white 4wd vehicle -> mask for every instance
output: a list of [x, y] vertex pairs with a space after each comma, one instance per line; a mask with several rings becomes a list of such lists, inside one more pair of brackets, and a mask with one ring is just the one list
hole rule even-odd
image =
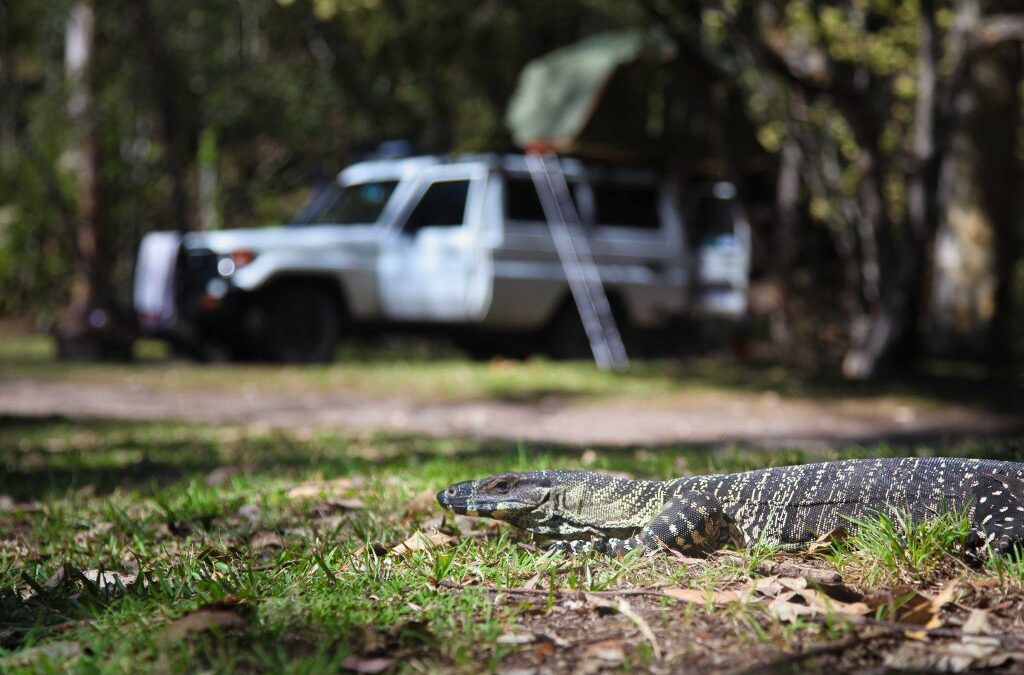
[[[425, 157], [361, 162], [344, 169], [330, 187], [316, 195], [291, 225], [256, 229], [232, 229], [184, 234], [150, 232], [141, 243], [135, 282], [135, 304], [143, 332], [196, 344], [219, 344], [235, 355], [281, 361], [320, 361], [332, 359], [338, 338], [361, 325], [388, 323], [462, 327], [514, 339], [540, 335], [554, 339], [558, 352], [586, 346], [562, 267], [523, 156], [484, 155], [452, 159]], [[561, 160], [611, 304], [625, 332], [665, 329], [681, 317], [706, 314], [737, 321], [745, 316], [750, 250], [749, 228], [734, 200], [735, 190], [727, 183], [701, 184], [680, 195], [674, 183], [652, 171], [592, 166], [566, 159]]]

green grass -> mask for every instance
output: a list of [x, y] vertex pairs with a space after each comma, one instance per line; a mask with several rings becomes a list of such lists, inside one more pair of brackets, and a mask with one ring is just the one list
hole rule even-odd
[[327, 366], [285, 366], [223, 363], [205, 364], [170, 359], [165, 343], [144, 339], [135, 344], [135, 362], [127, 364], [62, 363], [55, 360], [52, 340], [44, 335], [13, 332], [0, 326], [0, 371], [9, 376], [92, 382], [113, 382], [171, 390], [202, 389], [288, 392], [343, 391], [373, 396], [396, 395], [427, 401], [481, 399], [530, 402], [549, 397], [580, 399], [625, 399], [663, 406], [679, 405], [681, 400], [698, 396], [724, 401], [729, 397], [762, 395], [853, 400], [884, 406], [905, 403], [927, 406], [943, 400], [974, 407], [1015, 409], [1012, 400], [1022, 394], [1020, 384], [995, 385], [982, 379], [976, 368], [945, 363], [929, 364], [930, 375], [890, 382], [850, 383], [831, 376], [783, 367], [774, 362], [740, 361], [721, 356], [686, 359], [634, 360], [628, 374], [603, 373], [588, 362], [553, 362], [540, 356], [523, 361], [504, 360], [472, 361], [453, 348], [408, 338], [371, 346], [355, 342], [341, 346], [336, 362]]
[[833, 544], [832, 551], [827, 557], [841, 573], [857, 579], [867, 586], [904, 583], [927, 583], [939, 577], [951, 575], [964, 566], [963, 557], [971, 530], [970, 519], [965, 514], [946, 514], [922, 521], [916, 521], [908, 514], [895, 517], [883, 514], [876, 517], [852, 521], [850, 526], [857, 526], [854, 534]]
[[[399, 669], [478, 671], [505, 667], [517, 648], [496, 640], [501, 634], [521, 632], [524, 622], [564, 623], [563, 597], [553, 591], [499, 601], [496, 591], [520, 588], [536, 577], [541, 589], [597, 591], [664, 584], [705, 589], [736, 587], [774, 552], [755, 551], [703, 565], [640, 556], [618, 559], [546, 557], [527, 535], [481, 521], [467, 532], [463, 521], [442, 520], [430, 493], [453, 481], [509, 469], [582, 466], [581, 448], [393, 435], [294, 434], [180, 424], [7, 418], [0, 421], [1, 494], [10, 498], [0, 518], [0, 670], [110, 672], [187, 670], [316, 672], [337, 667], [350, 655], [389, 654]], [[809, 460], [805, 452], [769, 453], [732, 448], [714, 451], [674, 447], [597, 449], [587, 467], [662, 478], [676, 475], [684, 465], [694, 472], [737, 470]], [[749, 608], [688, 608], [657, 602], [651, 611], [673, 612], [654, 631], [670, 644], [684, 626], [734, 631], [737, 646], [768, 645], [783, 649], [809, 639], [833, 639], [816, 625], [784, 626]], [[935, 577], [929, 562], [951, 534], [928, 534], [911, 548], [909, 568], [898, 555], [903, 543], [893, 531], [881, 529], [851, 541], [835, 561], [839, 566], [877, 555], [882, 569], [914, 569], [921, 584]], [[241, 622], [221, 629], [184, 634], [174, 632], [178, 616], [216, 604]], [[450, 545], [398, 555], [388, 548], [433, 524], [455, 538]], [[976, 443], [945, 449], [949, 454], [1020, 457], [1020, 446]], [[813, 455], [828, 458], [907, 453], [906, 448], [850, 448]], [[134, 584], [102, 586], [82, 576], [92, 570], [136, 575]], [[308, 481], [335, 481], [327, 493], [292, 499], [288, 490]], [[1019, 563], [1007, 562], [991, 572], [1014, 584], [1024, 580]], [[649, 646], [630, 649], [626, 658], [635, 665], [652, 659]], [[909, 451], [927, 455], [936, 449], [921, 447]]]

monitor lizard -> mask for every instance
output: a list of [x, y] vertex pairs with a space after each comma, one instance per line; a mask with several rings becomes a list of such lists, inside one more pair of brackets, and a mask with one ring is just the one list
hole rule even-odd
[[494, 518], [529, 531], [557, 539], [551, 549], [566, 552], [593, 550], [617, 556], [639, 547], [651, 549], [666, 547], [687, 553], [709, 552], [731, 542], [739, 546], [793, 546], [807, 543], [841, 526], [855, 532], [860, 521], [882, 514], [922, 520], [946, 513], [965, 513], [972, 524], [970, 547], [1005, 552], [1024, 542], [1024, 463], [977, 459], [941, 458], [888, 458], [823, 462], [725, 474], [691, 476], [666, 481], [629, 479], [590, 471], [546, 470], [505, 473], [477, 480], [457, 483], [437, 493], [439, 504], [456, 513]]

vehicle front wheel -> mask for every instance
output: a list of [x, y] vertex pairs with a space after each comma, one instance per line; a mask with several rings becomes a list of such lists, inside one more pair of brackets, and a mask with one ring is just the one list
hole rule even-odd
[[328, 362], [333, 360], [340, 331], [339, 309], [334, 297], [322, 287], [307, 283], [289, 283], [277, 285], [269, 289], [253, 303], [246, 316], [245, 330], [255, 353], [260, 359], [284, 363], [305, 363]]

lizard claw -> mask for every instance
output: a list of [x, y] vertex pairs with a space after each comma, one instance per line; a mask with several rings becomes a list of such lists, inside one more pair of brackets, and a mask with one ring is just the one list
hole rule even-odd
[[593, 547], [591, 542], [579, 540], [560, 540], [551, 543], [547, 549], [547, 553], [554, 553], [558, 552], [567, 555], [577, 553], [590, 551]]

